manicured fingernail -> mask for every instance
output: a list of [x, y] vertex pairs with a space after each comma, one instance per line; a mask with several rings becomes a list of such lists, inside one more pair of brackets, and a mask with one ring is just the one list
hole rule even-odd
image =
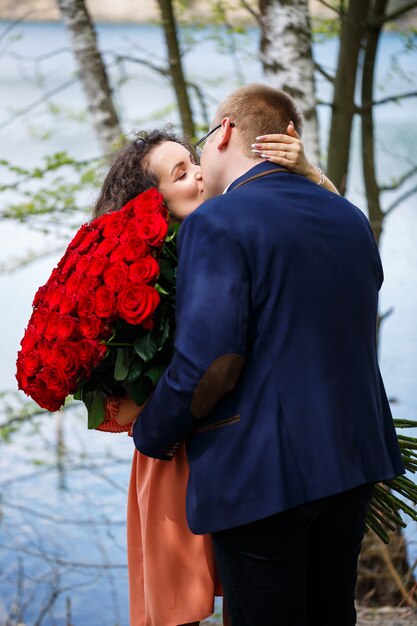
[[254, 153], [259, 154], [262, 156], [262, 151], [257, 149], [253, 149], [252, 147], [251, 151]]
[[270, 157], [268, 155], [261, 153], [263, 154], [260, 154], [261, 157], [267, 159]]
[[259, 136], [255, 138], [257, 139], [255, 140], [260, 141], [264, 141], [266, 138], [266, 136]]
[[260, 148], [261, 146], [261, 144], [255, 143], [250, 145], [252, 146], [250, 147], [255, 148]]

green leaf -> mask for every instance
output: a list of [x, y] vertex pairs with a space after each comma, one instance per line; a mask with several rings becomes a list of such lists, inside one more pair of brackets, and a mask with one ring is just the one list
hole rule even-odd
[[138, 380], [132, 383], [125, 384], [124, 386], [129, 397], [139, 406], [144, 403], [151, 393], [153, 389], [152, 383], [149, 379], [141, 376]]
[[160, 273], [163, 278], [169, 281], [173, 280], [175, 276], [175, 270], [171, 264], [168, 260], [169, 259], [161, 259], [159, 263], [160, 267]]
[[120, 381], [125, 380], [129, 372], [130, 362], [131, 362], [131, 358], [126, 349], [122, 348], [118, 348], [117, 353], [114, 371], [114, 376], [115, 380]]
[[126, 382], [130, 383], [133, 382], [138, 379], [138, 378], [142, 372], [143, 366], [143, 362], [141, 358], [136, 356], [135, 356], [132, 361], [130, 365], [128, 374], [126, 378]]
[[169, 323], [169, 319], [164, 317], [161, 321], [160, 327], [159, 346], [159, 351], [163, 346], [169, 335], [170, 330]]
[[156, 283], [155, 286], [155, 288], [158, 292], [159, 293], [163, 295], [170, 295], [170, 293], [162, 287], [161, 286], [160, 284]]
[[148, 377], [152, 382], [153, 386], [157, 386], [156, 385], [161, 377], [165, 369], [165, 366], [157, 366], [150, 368], [144, 372], [144, 376]]
[[86, 396], [85, 403], [87, 408], [88, 414], [88, 429], [94, 429], [98, 427], [104, 420], [105, 414], [105, 406], [106, 394], [99, 389], [97, 389], [93, 392], [89, 392]]
[[133, 345], [136, 352], [142, 359], [146, 362], [150, 360], [154, 357], [158, 350], [158, 343], [157, 339], [153, 333], [150, 331], [145, 334], [139, 337], [135, 340]]

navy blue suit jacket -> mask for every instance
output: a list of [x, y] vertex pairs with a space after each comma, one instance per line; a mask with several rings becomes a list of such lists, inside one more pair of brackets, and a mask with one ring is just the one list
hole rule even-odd
[[175, 355], [134, 429], [135, 446], [145, 455], [170, 460], [181, 441], [186, 440], [190, 474], [187, 496], [187, 517], [192, 532], [203, 533], [242, 525], [306, 502], [324, 497], [370, 482], [391, 478], [404, 472], [389, 406], [377, 364], [376, 333], [378, 294], [383, 278], [380, 258], [368, 220], [363, 213], [344, 198], [331, 193], [304, 178], [285, 171], [267, 175], [235, 189], [238, 184], [253, 175], [276, 166], [262, 162], [233, 183], [226, 194], [207, 201], [186, 219], [180, 229], [177, 292], [177, 330]]

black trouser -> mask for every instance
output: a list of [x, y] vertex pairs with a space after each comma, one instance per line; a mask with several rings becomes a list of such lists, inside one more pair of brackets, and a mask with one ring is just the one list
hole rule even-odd
[[232, 626], [353, 626], [356, 622], [354, 597], [357, 569], [357, 562], [364, 531], [366, 514], [373, 494], [373, 484], [366, 484], [349, 491], [295, 507], [262, 520], [236, 528], [213, 533], [213, 539], [218, 567], [231, 619]]

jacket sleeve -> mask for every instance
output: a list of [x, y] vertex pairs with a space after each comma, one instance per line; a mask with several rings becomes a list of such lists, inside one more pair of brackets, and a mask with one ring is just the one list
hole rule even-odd
[[134, 445], [143, 453], [154, 458], [171, 460], [180, 444], [200, 424], [199, 420], [206, 417], [224, 395], [234, 388], [244, 363], [249, 309], [249, 282], [247, 269], [240, 245], [223, 224], [212, 207], [210, 213], [199, 210], [188, 217], [182, 225], [180, 233], [176, 304], [176, 329], [175, 352], [171, 363], [160, 380], [151, 398], [133, 428]]

